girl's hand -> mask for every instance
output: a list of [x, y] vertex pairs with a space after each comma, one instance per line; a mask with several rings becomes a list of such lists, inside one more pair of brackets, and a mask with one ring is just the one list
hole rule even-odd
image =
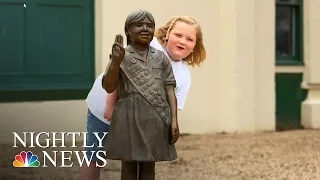
[[104, 118], [109, 122], [111, 122], [111, 120], [114, 108], [105, 108], [104, 114]]

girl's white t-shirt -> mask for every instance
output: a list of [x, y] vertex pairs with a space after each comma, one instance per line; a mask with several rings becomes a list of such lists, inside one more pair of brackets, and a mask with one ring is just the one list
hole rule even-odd
[[[155, 37], [149, 45], [165, 53], [171, 63], [173, 71], [176, 81], [176, 85], [175, 92], [177, 100], [177, 107], [179, 110], [183, 110], [188, 93], [191, 86], [191, 77], [190, 72], [186, 64], [182, 61], [173, 61], [170, 57], [166, 51], [161, 45]], [[102, 78], [104, 73], [103, 71], [96, 79], [91, 90], [90, 91], [85, 101], [88, 107], [92, 114], [105, 123], [109, 124], [111, 123], [104, 118], [104, 109], [105, 111], [107, 93], [102, 87]]]

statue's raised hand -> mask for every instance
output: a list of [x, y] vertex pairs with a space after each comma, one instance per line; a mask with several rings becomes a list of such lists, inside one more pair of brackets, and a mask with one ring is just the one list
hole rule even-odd
[[117, 61], [117, 62], [121, 63], [122, 59], [123, 60], [125, 53], [125, 51], [123, 47], [123, 36], [121, 34], [117, 34], [119, 35], [116, 35], [114, 45], [113, 43], [112, 49], [112, 53], [110, 59], [111, 57], [113, 61]]

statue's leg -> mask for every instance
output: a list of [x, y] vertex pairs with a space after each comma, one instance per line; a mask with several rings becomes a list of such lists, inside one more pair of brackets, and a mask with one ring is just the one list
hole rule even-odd
[[140, 166], [139, 169], [140, 167], [139, 176], [139, 180], [155, 180], [155, 162], [140, 162]]
[[121, 180], [137, 180], [137, 163], [135, 162], [130, 162], [122, 161], [121, 176]]

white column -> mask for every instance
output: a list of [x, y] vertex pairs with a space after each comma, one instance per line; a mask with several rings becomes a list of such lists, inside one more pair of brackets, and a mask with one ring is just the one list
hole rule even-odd
[[256, 94], [255, 105], [254, 112], [255, 110], [255, 131], [271, 131], [275, 130], [276, 121], [275, 114], [275, 71], [275, 6], [275, 2], [267, 0], [255, 0], [255, 52], [254, 61], [256, 62], [255, 67], [255, 90]]
[[221, 31], [220, 46], [221, 53], [220, 57], [221, 71], [223, 79], [220, 86], [222, 95], [220, 100], [222, 112], [219, 120], [224, 124], [220, 124], [225, 131], [251, 132], [262, 131], [269, 131], [275, 129], [275, 105], [274, 72], [275, 67], [274, 52], [275, 45], [274, 34], [274, 27], [275, 5], [273, 1], [257, 0], [225, 0], [221, 2], [221, 22], [220, 27]]
[[304, 82], [303, 81], [304, 88], [308, 89], [308, 95], [306, 100], [302, 104], [302, 115], [301, 120], [302, 125], [306, 128], [320, 128], [320, 69], [320, 53], [319, 49], [320, 45], [320, 34], [319, 36], [320, 28], [320, 1], [316, 0], [304, 0], [304, 59], [305, 63]]

